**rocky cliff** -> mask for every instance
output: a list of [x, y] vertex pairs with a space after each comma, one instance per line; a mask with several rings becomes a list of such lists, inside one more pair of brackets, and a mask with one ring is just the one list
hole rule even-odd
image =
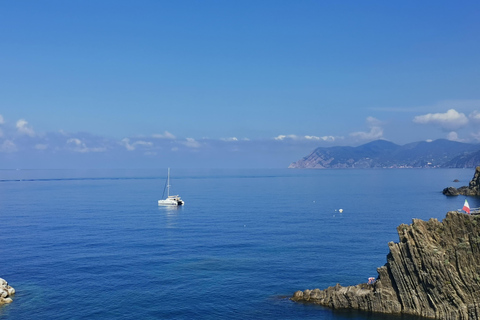
[[477, 166], [473, 177], [471, 181], [469, 182], [469, 186], [463, 186], [459, 188], [451, 187], [446, 188], [443, 190], [443, 194], [450, 196], [464, 195], [469, 196], [480, 196], [480, 166]]
[[429, 318], [450, 320], [457, 319], [480, 319], [480, 216], [468, 215], [456, 212], [448, 212], [446, 218], [440, 223], [436, 218], [425, 221], [414, 219], [411, 225], [402, 224], [397, 229], [400, 239], [398, 243], [391, 242], [388, 244], [390, 251], [385, 265], [377, 269], [378, 277], [370, 284], [365, 283], [346, 287], [339, 285], [322, 290], [317, 289], [313, 290], [296, 291], [291, 300], [317, 304], [337, 309], [350, 308], [372, 312], [415, 315]]

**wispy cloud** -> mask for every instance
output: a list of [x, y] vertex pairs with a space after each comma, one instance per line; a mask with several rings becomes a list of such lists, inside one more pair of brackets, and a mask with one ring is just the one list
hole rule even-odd
[[469, 118], [473, 123], [478, 124], [480, 123], [480, 112], [479, 112], [476, 110], [475, 110], [469, 114]]
[[322, 137], [310, 135], [300, 136], [292, 134], [288, 135], [278, 135], [278, 136], [274, 138], [274, 140], [281, 141], [287, 140], [306, 141], [323, 141], [332, 142], [336, 140], [337, 138], [333, 136], [322, 136]]
[[0, 146], [0, 152], [4, 152], [8, 153], [15, 152], [17, 151], [17, 147], [13, 141], [9, 140], [5, 140]]
[[186, 138], [185, 141], [181, 141], [179, 142], [189, 148], [200, 148], [201, 146], [200, 142], [199, 142], [192, 138]]
[[35, 145], [35, 149], [40, 150], [45, 150], [49, 147], [48, 146], [47, 144], [39, 144], [41, 143]]
[[167, 131], [166, 131], [162, 134], [153, 134], [152, 136], [153, 138], [162, 139], [169, 139], [173, 140], [176, 139], [175, 135]]
[[250, 141], [250, 139], [245, 137], [245, 138], [232, 137], [229, 137], [225, 138], [220, 138], [221, 141], [230, 142], [246, 141]]
[[476, 109], [480, 109], [480, 99], [473, 99], [469, 100], [447, 100], [441, 101], [431, 107], [438, 109], [436, 110], [444, 110], [455, 109], [468, 110], [468, 111]]
[[139, 146], [148, 147], [152, 147], [154, 143], [150, 142], [144, 141], [141, 140], [130, 143], [130, 139], [128, 138], [123, 138], [121, 142], [125, 147], [128, 151], [133, 151]]
[[444, 130], [449, 131], [455, 130], [465, 126], [469, 121], [467, 117], [464, 113], [459, 113], [454, 109], [450, 109], [445, 113], [430, 113], [414, 117], [413, 122], [420, 124], [431, 124], [439, 127]]
[[428, 105], [416, 106], [394, 107], [372, 107], [367, 109], [374, 111], [388, 112], [401, 113], [413, 113], [433, 111], [447, 110], [452, 109], [461, 110], [465, 110], [469, 112], [475, 109], [480, 109], [480, 99], [471, 99], [469, 100], [466, 99], [462, 100], [444, 100]]
[[237, 141], [240, 140], [236, 137], [232, 137], [228, 138], [221, 138], [222, 141], [233, 142], [233, 141]]
[[106, 148], [102, 147], [98, 147], [90, 148], [86, 146], [86, 143], [81, 140], [77, 138], [71, 138], [67, 140], [67, 144], [73, 146], [72, 150], [75, 152], [83, 153], [94, 152], [102, 152], [106, 151]]

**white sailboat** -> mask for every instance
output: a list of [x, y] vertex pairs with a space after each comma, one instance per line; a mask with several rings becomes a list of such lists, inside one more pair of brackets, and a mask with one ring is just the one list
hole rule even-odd
[[158, 200], [158, 206], [176, 206], [183, 205], [184, 201], [181, 199], [179, 195], [171, 195], [169, 194], [170, 190], [170, 168], [168, 168], [167, 182], [166, 186], [167, 190], [167, 198], [163, 200]]

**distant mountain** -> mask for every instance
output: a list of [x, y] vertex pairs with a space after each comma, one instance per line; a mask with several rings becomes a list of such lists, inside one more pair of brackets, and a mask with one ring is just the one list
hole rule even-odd
[[480, 165], [480, 151], [479, 151], [471, 153], [461, 154], [447, 162], [445, 165], [446, 167], [457, 168], [472, 168]]
[[288, 168], [410, 168], [443, 167], [457, 168], [474, 167], [480, 164], [480, 145], [457, 142], [442, 139], [429, 142], [424, 141], [411, 143], [402, 146], [385, 140], [378, 140], [356, 147], [320, 147], [314, 150], [311, 154], [291, 164]]

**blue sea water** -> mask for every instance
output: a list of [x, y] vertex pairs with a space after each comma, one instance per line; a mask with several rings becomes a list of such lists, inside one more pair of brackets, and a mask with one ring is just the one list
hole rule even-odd
[[[444, 218], [447, 211], [462, 208], [464, 197], [445, 197], [441, 192], [444, 187], [467, 185], [474, 173], [472, 169], [303, 170], [188, 170], [173, 168], [171, 178], [172, 192], [181, 194], [187, 205], [177, 208], [157, 207], [164, 187], [166, 170], [118, 170], [96, 171], [41, 170], [0, 170], [1, 276], [17, 290], [13, 303], [0, 307], [0, 319], [301, 319], [415, 319], [410, 317], [399, 317], [348, 311], [334, 311], [318, 306], [293, 303], [288, 298], [297, 290], [324, 288], [340, 283], [345, 286], [366, 282], [368, 277], [377, 276], [376, 268], [385, 264], [389, 241], [398, 241], [396, 227], [413, 219]], [[480, 199], [468, 198], [471, 206], [480, 206]]]

